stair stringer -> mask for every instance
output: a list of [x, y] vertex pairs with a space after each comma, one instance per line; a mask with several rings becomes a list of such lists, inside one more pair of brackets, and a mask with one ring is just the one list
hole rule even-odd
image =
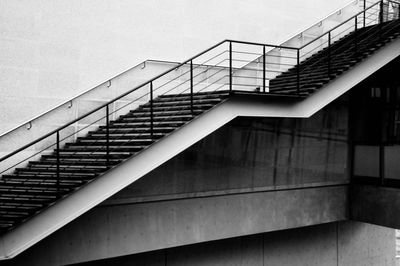
[[233, 96], [173, 132], [136, 155], [98, 177], [94, 180], [23, 223], [0, 238], [0, 259], [11, 259], [28, 248], [86, 212], [129, 185], [154, 169], [238, 116], [259, 117], [278, 117], [307, 118], [315, 113], [398, 56], [400, 56], [400, 38], [385, 46], [357, 65], [326, 85], [321, 89], [302, 101], [278, 101], [272, 97], [252, 97]]

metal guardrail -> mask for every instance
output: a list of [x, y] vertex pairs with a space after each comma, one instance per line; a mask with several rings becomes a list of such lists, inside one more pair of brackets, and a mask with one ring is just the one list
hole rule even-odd
[[[257, 89], [261, 92], [268, 93], [270, 87], [267, 83], [275, 77], [280, 75], [290, 69], [295, 70], [296, 80], [296, 90], [295, 94], [300, 95], [302, 71], [300, 66], [303, 59], [301, 53], [318, 41], [324, 43], [323, 38], [327, 38], [327, 42], [324, 47], [328, 53], [327, 68], [327, 76], [330, 77], [330, 70], [332, 46], [332, 41], [335, 37], [333, 32], [345, 26], [346, 30], [355, 31], [373, 24], [367, 21], [372, 16], [367, 12], [372, 11], [373, 15], [378, 17], [377, 25], [384, 22], [384, 1], [379, 1], [367, 7], [364, 3], [364, 9], [307, 43], [299, 47], [283, 46], [260, 43], [231, 40], [224, 40], [149, 80], [144, 82], [130, 90], [56, 129], [0, 158], [0, 163], [26, 151], [33, 146], [46, 141], [45, 148], [31, 152], [21, 160], [14, 161], [8, 165], [4, 169], [0, 169], [0, 175], [41, 155], [54, 150], [56, 158], [58, 180], [60, 172], [60, 150], [67, 141], [87, 133], [87, 130], [94, 126], [104, 125], [106, 140], [104, 153], [107, 159], [107, 166], [110, 166], [109, 160], [110, 156], [110, 135], [113, 131], [110, 127], [110, 116], [120, 114], [132, 109], [139, 100], [144, 100], [148, 102], [149, 109], [149, 132], [153, 140], [154, 128], [159, 122], [154, 121], [154, 100], [158, 97], [164, 95], [180, 95], [185, 94], [189, 99], [191, 113], [194, 117], [194, 96], [201, 92], [224, 90], [230, 92], [247, 88]], [[68, 133], [66, 129], [70, 126], [80, 123], [84, 126], [72, 133]], [[176, 70], [181, 70], [181, 74], [169, 79], [166, 78]], [[110, 106], [123, 100], [122, 105], [111, 110]], [[385, 3], [394, 3], [399, 10], [399, 3], [390, 0]], [[354, 38], [355, 53], [357, 51], [357, 38]], [[317, 48], [313, 48], [308, 53], [315, 52]], [[352, 30], [347, 28], [352, 21]], [[50, 137], [54, 140], [48, 144]]]

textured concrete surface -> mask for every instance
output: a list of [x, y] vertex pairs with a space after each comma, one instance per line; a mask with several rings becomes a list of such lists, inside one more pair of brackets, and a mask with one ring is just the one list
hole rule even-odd
[[400, 216], [398, 215], [400, 211], [400, 189], [395, 188], [381, 187], [365, 185], [354, 185], [351, 191], [352, 194], [351, 199], [351, 217], [355, 220], [398, 229], [400, 228]]
[[31, 265], [56, 265], [81, 262], [119, 256], [184, 245], [239, 236], [306, 226], [343, 220], [347, 219], [347, 186], [337, 186], [335, 187], [299, 189], [297, 190], [263, 192], [199, 198], [186, 199], [127, 205], [100, 207], [94, 209], [62, 228], [17, 257], [14, 263], [22, 263], [29, 260]]
[[332, 223], [302, 228], [235, 238], [210, 242], [187, 246], [128, 256], [112, 259], [80, 264], [80, 266], [107, 266], [112, 265], [125, 266], [129, 265], [154, 266], [233, 266], [297, 266], [301, 265], [314, 266], [395, 266], [394, 237], [394, 230], [377, 226], [356, 222], [346, 222]]

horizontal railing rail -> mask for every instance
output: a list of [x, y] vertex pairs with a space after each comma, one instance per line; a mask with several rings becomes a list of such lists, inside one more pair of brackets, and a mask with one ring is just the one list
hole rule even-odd
[[[57, 143], [61, 142], [60, 141], [59, 132], [73, 124], [74, 124], [95, 113], [102, 109], [108, 109], [109, 105], [142, 88], [147, 85], [150, 85], [155, 81], [164, 76], [172, 72], [178, 68], [186, 65], [190, 63], [192, 67], [197, 64], [193, 64], [193, 60], [199, 57], [221, 45], [228, 42], [231, 47], [233, 43], [234, 44], [242, 44], [258, 46], [273, 48], [278, 48], [296, 50], [296, 48], [290, 47], [282, 47], [278, 45], [266, 44], [251, 42], [240, 41], [232, 40], [224, 40], [192, 57], [181, 63], [165, 71], [149, 80], [144, 82], [132, 89], [131, 89], [115, 98], [93, 109], [85, 114], [80, 116], [49, 132], [29, 143], [0, 158], [0, 162], [1, 162], [23, 151], [39, 142], [44, 140], [53, 135], [57, 135]], [[232, 58], [232, 47], [230, 50], [230, 58], [223, 61], [230, 61], [230, 65], [224, 67], [230, 69], [231, 74], [235, 68], [232, 65], [232, 63], [235, 59]], [[224, 75], [221, 79], [220, 77], [219, 80], [228, 76]], [[154, 92], [152, 88], [151, 93]], [[105, 117], [109, 117], [109, 113], [108, 115]]]
[[352, 17], [351, 17], [339, 24], [330, 29], [329, 31], [322, 34], [315, 38], [309, 42], [305, 44], [298, 48], [301, 49], [302, 49], [311, 44], [317, 41], [324, 36], [328, 35], [331, 32], [337, 29], [343, 25], [344, 24], [352, 20], [356, 17], [364, 13], [368, 10], [374, 7], [379, 4], [381, 3], [379, 2], [376, 3], [370, 6], [356, 14]]
[[107, 79], [88, 89], [83, 91], [68, 99], [43, 112], [28, 119], [16, 126], [10, 129], [0, 133], [0, 138], [8, 134], [17, 129], [29, 124], [33, 122], [39, 118], [44, 116], [52, 112], [61, 107], [66, 105], [91, 92], [101, 85], [109, 82], [117, 77], [121, 76], [134, 69], [139, 67], [141, 68], [145, 68], [147, 64], [152, 63], [171, 64], [175, 64], [177, 65], [181, 63], [179, 62], [167, 61], [164, 60], [148, 59], [134, 66], [127, 69], [112, 77]]

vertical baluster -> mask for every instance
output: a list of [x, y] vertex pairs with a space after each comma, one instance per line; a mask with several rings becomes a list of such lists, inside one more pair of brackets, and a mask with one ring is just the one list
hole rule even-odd
[[59, 131], [57, 131], [56, 136], [56, 151], [57, 149], [56, 156], [56, 163], [57, 161], [56, 170], [57, 182], [56, 184], [58, 193], [60, 190], [60, 136]]
[[232, 92], [232, 43], [233, 42], [229, 41], [229, 91]]
[[300, 94], [300, 48], [298, 48], [297, 51], [297, 94]]
[[356, 57], [358, 49], [358, 46], [357, 41], [358, 43], [357, 37], [358, 23], [358, 19], [356, 15], [355, 18], [355, 26], [354, 41], [355, 42], [354, 45], [355, 52], [354, 54]]
[[397, 15], [397, 19], [400, 19], [400, 4], [397, 4], [397, 8], [398, 14]]
[[329, 30], [328, 35], [328, 78], [330, 78], [331, 72], [331, 33]]
[[382, 187], [383, 186], [385, 185], [385, 152], [384, 146], [381, 141], [379, 148], [379, 174]]
[[363, 27], [367, 26], [366, 25], [366, 9], [365, 11], [366, 7], [366, 0], [364, 0], [363, 3]]
[[193, 62], [191, 59], [190, 64], [190, 95], [191, 109], [191, 113], [192, 115], [194, 114], [193, 97]]
[[154, 134], [153, 129], [154, 131], [154, 122], [153, 105], [153, 82], [150, 82], [150, 129], [151, 139], [153, 139]]
[[379, 34], [378, 36], [380, 40], [382, 36], [382, 31], [383, 15], [383, 0], [381, 0], [379, 4], [380, 8], [379, 15]]
[[109, 138], [110, 140], [109, 133], [109, 106], [107, 103], [106, 108], [106, 157], [107, 167], [110, 167], [110, 147]]
[[265, 94], [266, 90], [266, 49], [264, 44], [263, 46], [263, 91]]

